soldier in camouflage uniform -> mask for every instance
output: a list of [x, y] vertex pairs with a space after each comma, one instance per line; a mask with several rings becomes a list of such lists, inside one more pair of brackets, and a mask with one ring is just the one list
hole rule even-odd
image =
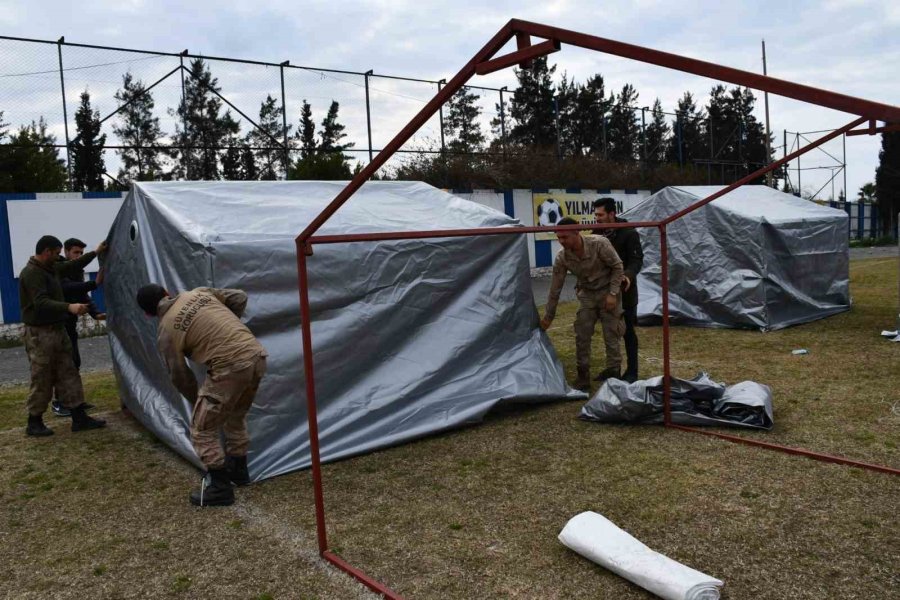
[[[140, 288], [137, 297], [138, 303], [147, 315], [159, 316], [158, 345], [176, 387], [194, 406], [191, 422], [191, 440], [197, 454], [207, 470], [199, 492], [193, 492], [190, 497], [191, 503], [198, 506], [230, 505], [235, 500], [231, 484], [242, 485], [249, 483], [247, 456], [249, 441], [246, 426], [246, 417], [266, 369], [266, 351], [240, 319], [249, 300], [243, 291], [231, 289], [199, 288], [170, 297], [164, 288], [152, 284]], [[185, 357], [207, 366], [207, 376], [198, 394], [196, 378], [185, 362]], [[219, 438], [220, 430], [225, 434], [225, 452]]]
[[[576, 277], [576, 295], [580, 304], [575, 321], [577, 377], [574, 387], [583, 391], [590, 391], [591, 342], [597, 320], [601, 321], [606, 351], [606, 368], [601, 374], [604, 378], [619, 377], [622, 360], [620, 346], [625, 327], [620, 293], [623, 274], [622, 262], [609, 240], [601, 236], [582, 236], [578, 231], [561, 231], [556, 234], [562, 248], [555, 257], [551, 284], [544, 317], [541, 321], [541, 328], [548, 329], [554, 319], [560, 295], [567, 273], [571, 271]], [[558, 225], [576, 225], [576, 221], [568, 217], [559, 221]]]
[[54, 434], [43, 422], [43, 415], [51, 399], [55, 387], [64, 406], [71, 411], [73, 432], [99, 428], [105, 426], [105, 421], [92, 418], [85, 413], [82, 381], [73, 360], [71, 343], [65, 329], [65, 322], [68, 316], [85, 314], [88, 310], [87, 304], [65, 302], [59, 276], [71, 270], [82, 270], [96, 255], [106, 251], [105, 242], [100, 244], [95, 252], [87, 252], [80, 259], [63, 264], [56, 264], [63, 244], [54, 236], [44, 236], [37, 242], [35, 254], [19, 275], [19, 296], [23, 322], [25, 326], [24, 337], [25, 347], [31, 367], [31, 384], [26, 403], [29, 415], [26, 434], [30, 436], [46, 436]]

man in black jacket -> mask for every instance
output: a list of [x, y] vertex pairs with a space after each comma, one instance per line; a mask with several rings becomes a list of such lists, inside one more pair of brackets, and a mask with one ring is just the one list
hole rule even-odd
[[[638, 340], [635, 330], [638, 303], [637, 276], [643, 266], [643, 254], [639, 235], [633, 227], [596, 230], [595, 234], [604, 235], [611, 241], [617, 253], [623, 262], [624, 274], [622, 285], [623, 292], [622, 301], [626, 328], [624, 338], [627, 362], [627, 367], [622, 377], [625, 381], [634, 382], [638, 377]], [[628, 221], [616, 216], [616, 201], [608, 197], [594, 201], [593, 208], [597, 223], [623, 223]], [[604, 372], [596, 378], [600, 380], [618, 375]]]
[[[74, 268], [63, 269], [63, 263], [81, 259], [84, 254], [86, 244], [77, 238], [69, 238], [64, 243], [64, 257], [60, 256], [56, 266], [62, 288], [64, 300], [69, 303], [84, 304], [88, 305], [88, 314], [96, 320], [105, 320], [105, 314], [99, 313], [89, 294], [102, 282], [102, 267], [96, 281], [84, 281], [84, 269]], [[73, 359], [76, 369], [80, 370], [81, 360], [78, 344], [78, 336], [77, 327], [79, 316], [69, 314], [64, 324], [68, 336], [71, 342]], [[64, 406], [57, 396], [50, 405], [54, 414], [61, 417], [71, 417], [71, 411]], [[94, 408], [93, 404], [86, 403], [82, 406], [86, 411]]]

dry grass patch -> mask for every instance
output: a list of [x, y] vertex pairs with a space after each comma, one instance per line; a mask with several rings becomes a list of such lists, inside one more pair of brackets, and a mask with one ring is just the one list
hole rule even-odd
[[[579, 401], [532, 407], [507, 408], [479, 425], [324, 467], [331, 547], [357, 566], [410, 598], [651, 598], [645, 592], [565, 549], [555, 538], [568, 518], [586, 509], [600, 512], [654, 549], [726, 581], [725, 599], [891, 598], [900, 587], [900, 540], [896, 534], [900, 492], [899, 477], [824, 463], [653, 426], [605, 426], [578, 420]], [[347, 598], [367, 595], [360, 587], [317, 559], [310, 472], [294, 473], [239, 490], [236, 507], [201, 511], [188, 506], [186, 495], [197, 473], [129, 422], [115, 415], [108, 430], [29, 441], [0, 395], [0, 419], [17, 429], [0, 432], [0, 450], [7, 461], [0, 473], [0, 559], [9, 568], [0, 572], [0, 597], [88, 597]], [[895, 322], [897, 259], [851, 262], [854, 309], [844, 315], [774, 333], [676, 328], [673, 333], [674, 374], [688, 378], [701, 368], [729, 384], [749, 378], [773, 386], [776, 430], [743, 434], [898, 467], [898, 404], [900, 345], [883, 342], [877, 334]], [[643, 377], [661, 373], [659, 328], [640, 329]], [[567, 324], [550, 333], [566, 365], [573, 365], [574, 340]], [[556, 324], [570, 323], [575, 307], [567, 305]], [[808, 357], [789, 354], [798, 346], [810, 349]]]

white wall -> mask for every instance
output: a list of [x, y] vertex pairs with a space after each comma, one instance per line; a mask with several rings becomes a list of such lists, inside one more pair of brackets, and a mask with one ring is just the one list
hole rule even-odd
[[[119, 198], [80, 199], [80, 193], [77, 198], [55, 199], [47, 199], [45, 195], [34, 200], [13, 200], [7, 201], [9, 219], [12, 257], [15, 276], [21, 271], [34, 253], [36, 241], [43, 235], [53, 235], [63, 241], [73, 236], [87, 243], [86, 251], [92, 250], [106, 237], [123, 200]], [[96, 272], [98, 268], [98, 261], [93, 261], [85, 271]]]

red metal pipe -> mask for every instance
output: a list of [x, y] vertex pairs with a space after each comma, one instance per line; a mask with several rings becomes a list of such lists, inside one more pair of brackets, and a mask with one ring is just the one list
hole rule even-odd
[[900, 122], [900, 107], [866, 100], [796, 83], [665, 52], [523, 20], [513, 19], [509, 25], [515, 33], [523, 32], [540, 38], [558, 40], [563, 43], [590, 49], [731, 83], [849, 113], [887, 122]]
[[372, 591], [382, 595], [389, 600], [403, 600], [401, 596], [386, 586], [368, 576], [360, 570], [354, 567], [337, 555], [330, 551], [326, 551], [321, 554], [325, 559], [349, 574], [368, 587]]
[[566, 225], [555, 227], [504, 227], [434, 230], [399, 232], [391, 232], [313, 236], [308, 240], [309, 244], [330, 244], [352, 242], [438, 238], [459, 237], [489, 235], [516, 235], [530, 233], [565, 231], [573, 230], [577, 231], [631, 227], [657, 227], [659, 222], [634, 222], [620, 223]]
[[724, 434], [692, 427], [674, 424], [665, 425], [670, 428], [721, 438], [729, 441], [783, 452], [822, 461], [851, 466], [890, 474], [895, 475], [900, 475], [900, 469], [848, 459], [843, 457], [814, 452], [806, 449], [781, 445], [733, 435]]
[[875, 128], [874, 131], [871, 127], [863, 130], [853, 130], [846, 133], [847, 136], [851, 136], [872, 135], [878, 133], [891, 132], [900, 131], [900, 124], [892, 124]]
[[664, 424], [668, 426], [671, 422], [671, 384], [670, 351], [669, 298], [668, 269], [668, 254], [666, 224], [660, 224], [659, 228], [660, 238], [662, 314], [663, 340], [663, 359], [664, 373], [663, 377], [664, 389]]
[[318, 431], [312, 344], [311, 339], [311, 322], [308, 289], [307, 258], [304, 250], [298, 242], [297, 251], [302, 340], [303, 348], [304, 372], [306, 383], [307, 405], [307, 412], [313, 480], [318, 544], [320, 555], [327, 551], [326, 529]]
[[456, 76], [452, 78], [374, 158], [366, 167], [362, 169], [334, 199], [295, 239], [299, 242], [304, 242], [318, 230], [344, 202], [345, 202], [430, 118], [437, 113], [441, 106], [461, 88], [475, 73], [476, 65], [489, 59], [505, 45], [514, 36], [508, 22], [460, 71]]
[[800, 149], [750, 174], [717, 192], [665, 218], [660, 222], [667, 224], [688, 214], [741, 186], [746, 184], [779, 167], [809, 151], [845, 133], [854, 127], [866, 121], [866, 118], [859, 118]]
[[560, 43], [556, 40], [550, 40], [519, 50], [518, 50], [504, 56], [483, 62], [476, 65], [476, 74], [483, 75], [498, 71], [516, 64], [524, 64], [529, 63], [535, 58], [559, 51], [561, 47]]

